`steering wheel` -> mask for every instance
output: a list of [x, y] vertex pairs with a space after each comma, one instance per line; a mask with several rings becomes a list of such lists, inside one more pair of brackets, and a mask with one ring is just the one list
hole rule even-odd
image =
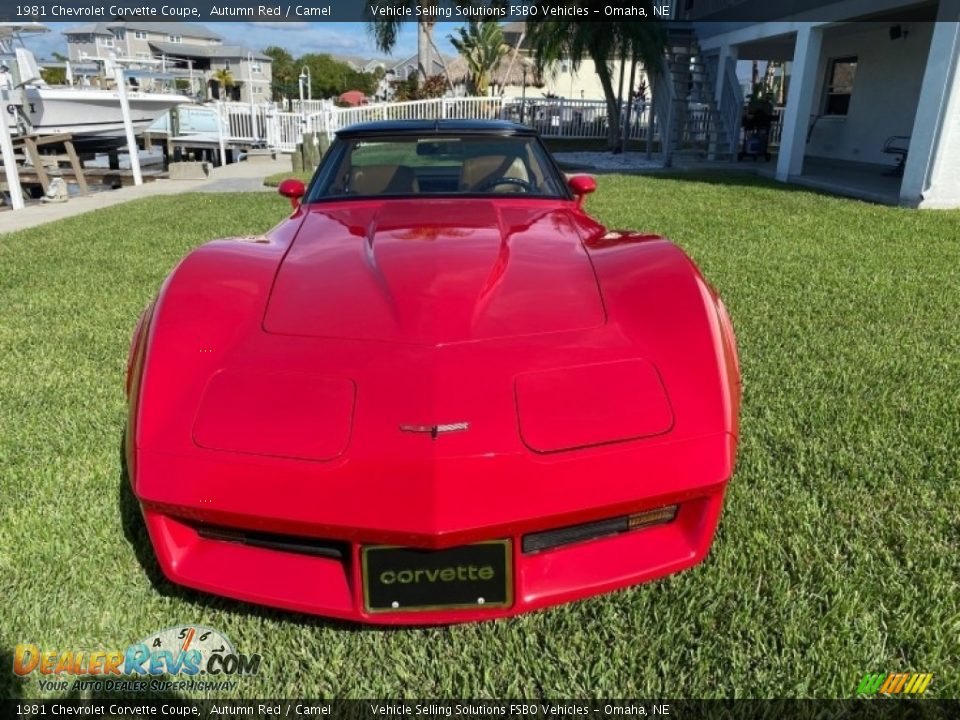
[[530, 193], [536, 193], [536, 186], [531, 182], [522, 178], [512, 177], [500, 177], [491, 179], [486, 181], [476, 188], [479, 191], [485, 191], [490, 190], [499, 185], [505, 184], [519, 187]]

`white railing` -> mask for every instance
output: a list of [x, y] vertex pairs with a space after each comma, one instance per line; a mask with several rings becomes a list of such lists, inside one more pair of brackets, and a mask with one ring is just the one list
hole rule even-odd
[[[289, 111], [273, 103], [255, 104], [228, 102], [218, 103], [227, 143], [262, 145], [284, 152], [293, 152], [304, 132], [324, 133], [331, 138], [339, 129], [358, 123], [383, 120], [448, 119], [505, 119], [529, 125], [548, 138], [600, 139], [607, 137], [607, 106], [604, 100], [573, 100], [550, 98], [459, 97], [373, 104], [354, 107], [336, 107], [329, 101], [288, 101]], [[635, 140], [645, 139], [651, 124], [651, 103], [637, 101], [632, 109], [628, 137]], [[627, 107], [625, 102], [621, 108], [621, 118], [625, 118]]]
[[305, 129], [302, 114], [295, 112], [288, 112], [274, 111], [271, 121], [268, 126], [271, 133], [267, 144], [271, 147], [282, 152], [294, 152], [298, 143]]
[[[311, 116], [322, 120], [315, 120], [315, 131], [326, 131], [331, 135], [337, 130], [352, 124], [377, 120], [440, 119], [507, 119], [534, 127], [545, 137], [590, 139], [607, 137], [607, 106], [604, 100], [574, 100], [539, 98], [464, 97], [423, 100], [362, 106], [353, 108], [338, 108]], [[637, 102], [632, 110], [629, 137], [633, 139], [644, 138], [649, 124], [650, 104]], [[623, 118], [627, 109], [625, 102], [621, 109]]]
[[776, 106], [774, 110], [773, 120], [771, 124], [768, 142], [772, 146], [779, 146], [781, 140], [783, 125], [783, 117], [785, 108], [782, 106]]
[[236, 142], [244, 142], [254, 144], [266, 144], [271, 131], [268, 127], [270, 116], [275, 112], [273, 103], [252, 104], [233, 102], [221, 102], [219, 106], [227, 132], [228, 140]]
[[336, 105], [330, 100], [307, 100], [301, 101], [297, 99], [285, 101], [285, 111], [295, 113], [312, 114], [332, 109]]

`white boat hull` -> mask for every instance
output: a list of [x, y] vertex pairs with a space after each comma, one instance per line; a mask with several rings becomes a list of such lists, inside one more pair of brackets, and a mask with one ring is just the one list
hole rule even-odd
[[[96, 140], [121, 140], [126, 137], [118, 92], [108, 90], [92, 89], [79, 89], [43, 86], [27, 86], [25, 96], [24, 111], [34, 132], [41, 135], [70, 134], [79, 139]], [[176, 105], [190, 102], [189, 98], [175, 94], [129, 92], [128, 97], [132, 123], [136, 134], [142, 133], [154, 120]]]

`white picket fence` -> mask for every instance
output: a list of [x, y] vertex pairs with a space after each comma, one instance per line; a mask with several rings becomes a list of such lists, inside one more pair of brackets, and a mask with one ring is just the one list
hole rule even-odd
[[[218, 103], [218, 107], [227, 142], [247, 143], [271, 148], [284, 152], [293, 152], [304, 132], [324, 133], [331, 138], [339, 129], [358, 123], [386, 120], [443, 119], [504, 119], [525, 124], [538, 130], [544, 137], [590, 139], [607, 137], [607, 108], [604, 100], [581, 100], [499, 97], [455, 97], [364, 105], [356, 107], [337, 107], [328, 101], [291, 101], [286, 110], [275, 104]], [[636, 102], [630, 110], [629, 139], [646, 140], [651, 118], [650, 104]], [[626, 118], [626, 102], [620, 116]]]

